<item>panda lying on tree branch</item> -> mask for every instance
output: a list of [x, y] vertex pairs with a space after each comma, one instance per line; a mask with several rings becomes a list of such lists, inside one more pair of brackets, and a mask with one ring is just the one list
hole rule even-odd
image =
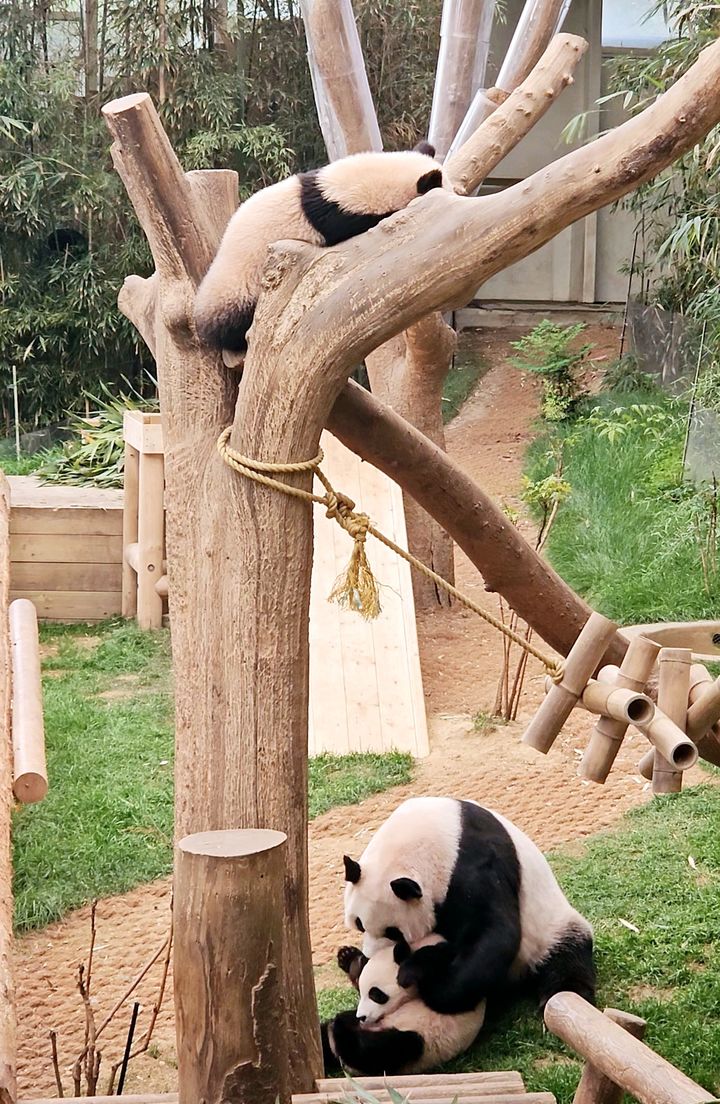
[[363, 951], [368, 957], [391, 942], [403, 940], [412, 945], [435, 932], [444, 940], [416, 949], [400, 964], [397, 978], [400, 988], [412, 988], [433, 1011], [450, 1015], [471, 1012], [486, 998], [504, 994], [519, 983], [530, 983], [537, 994], [541, 1011], [553, 993], [570, 990], [594, 1003], [595, 981], [592, 927], [567, 901], [542, 853], [530, 839], [511, 822], [469, 800], [424, 797], [410, 799], [399, 806], [374, 835], [358, 862], [345, 856], [345, 924], [364, 933]]

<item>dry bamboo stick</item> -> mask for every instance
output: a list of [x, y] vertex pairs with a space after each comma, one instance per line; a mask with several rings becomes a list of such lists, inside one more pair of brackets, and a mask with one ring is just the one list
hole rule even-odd
[[610, 641], [616, 632], [617, 625], [594, 611], [581, 631], [566, 660], [562, 682], [553, 686], [540, 706], [524, 735], [523, 742], [544, 753], [548, 752], [601, 660]]
[[546, 1026], [570, 1047], [591, 1063], [610, 1080], [643, 1104], [708, 1104], [715, 1101], [715, 1097], [682, 1073], [640, 1041], [576, 994], [565, 991], [553, 996], [546, 1005], [544, 1015]]
[[[585, 1065], [572, 1104], [622, 1104], [623, 1090], [589, 1061]], [[643, 1040], [647, 1021], [626, 1012], [611, 1008], [604, 1010], [604, 1016], [620, 1026], [636, 1039]]]
[[9, 605], [9, 618], [12, 664], [12, 737], [14, 762], [13, 771], [14, 777], [13, 792], [17, 800], [26, 804], [37, 802], [45, 797], [48, 787], [45, 747], [40, 662], [37, 617], [33, 603], [27, 599], [17, 599]]
[[10, 578], [9, 524], [10, 512], [10, 490], [4, 474], [0, 471], [0, 1104], [13, 1104], [16, 1098], [16, 1024], [15, 995], [12, 964], [13, 918], [11, 824], [13, 769], [10, 710], [11, 706], [11, 666], [8, 609]]
[[[619, 750], [628, 727], [628, 722], [603, 714], [595, 724], [578, 770], [579, 776], [598, 783], [605, 783]], [[653, 668], [661, 647], [645, 637], [637, 636], [630, 643], [626, 655], [620, 667], [606, 665], [598, 674], [599, 683], [608, 682], [627, 691], [642, 692]]]
[[[687, 710], [692, 654], [690, 649], [679, 649], [663, 648], [660, 653], [659, 670], [658, 709], [684, 733], [686, 729], [687, 719]], [[655, 750], [653, 769], [653, 793], [658, 794], [679, 792], [682, 788], [682, 772], [668, 755], [660, 750], [656, 739], [653, 739]], [[656, 737], [658, 729], [656, 725], [655, 732]]]

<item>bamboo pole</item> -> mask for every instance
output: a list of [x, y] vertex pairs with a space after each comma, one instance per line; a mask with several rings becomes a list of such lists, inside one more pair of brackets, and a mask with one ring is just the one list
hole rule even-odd
[[440, 160], [445, 157], [464, 118], [476, 90], [483, 84], [496, 0], [443, 0], [439, 49], [428, 135]]
[[640, 691], [607, 685], [591, 678], [581, 694], [579, 703], [588, 711], [599, 715], [603, 718], [612, 719], [619, 723], [634, 724], [649, 723], [655, 712], [654, 702], [646, 695]]
[[12, 702], [13, 792], [17, 800], [25, 804], [35, 803], [43, 799], [48, 789], [44, 731], [42, 691], [37, 616], [33, 603], [27, 599], [16, 599], [9, 606], [9, 619], [12, 665]]
[[[614, 1082], [594, 1066], [590, 1060], [585, 1065], [572, 1104], [622, 1104], [623, 1090]], [[604, 1011], [603, 1015], [621, 1027], [633, 1037], [642, 1041], [646, 1028], [646, 1021], [627, 1012], [611, 1008]]]
[[617, 629], [615, 624], [598, 613], [592, 612], [566, 659], [562, 683], [553, 685], [537, 711], [523, 737], [523, 742], [543, 753], [548, 752], [583, 692], [589, 679], [600, 663]]
[[610, 1080], [643, 1104], [708, 1104], [715, 1101], [715, 1097], [689, 1078], [578, 995], [564, 991], [551, 997], [545, 1007], [544, 1016], [546, 1026], [564, 1042], [594, 1066]]
[[[596, 722], [578, 769], [579, 776], [598, 783], [604, 783], [617, 756], [631, 718], [626, 721], [605, 715]], [[632, 640], [620, 667], [605, 667], [598, 673], [598, 681], [604, 683], [610, 680], [612, 685], [637, 693], [643, 692], [661, 648], [649, 639], [639, 636]]]
[[[687, 715], [687, 734], [695, 743], [701, 756], [715, 765], [720, 766], [720, 733], [716, 724], [720, 718], [720, 679], [713, 681], [706, 668], [699, 663], [691, 667], [691, 684], [689, 694], [689, 707]], [[704, 676], [699, 675], [700, 670], [704, 671]]]
[[[664, 648], [660, 651], [659, 666], [658, 709], [675, 725], [684, 733], [686, 729], [688, 700], [692, 654], [689, 649], [678, 649]], [[656, 740], [653, 740], [655, 750], [652, 781], [654, 794], [674, 793], [682, 790], [682, 773], [665, 753], [660, 751]]]
[[11, 821], [13, 779], [13, 763], [11, 733], [11, 662], [8, 611], [10, 580], [10, 544], [9, 531], [10, 509], [10, 490], [4, 474], [0, 471], [0, 1104], [14, 1104], [16, 1097], [16, 1028], [15, 994], [12, 963], [13, 921]]
[[272, 830], [248, 829], [196, 833], [179, 841], [176, 849], [173, 958], [180, 1104], [275, 1104], [289, 1101], [287, 1040], [283, 993], [283, 912], [277, 903], [282, 900], [286, 835]]

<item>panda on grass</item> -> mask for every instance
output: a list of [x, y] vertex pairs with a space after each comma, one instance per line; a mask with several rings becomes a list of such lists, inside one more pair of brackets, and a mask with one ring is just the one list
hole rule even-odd
[[363, 953], [371, 957], [381, 948], [401, 939], [411, 945], [436, 932], [443, 940], [413, 950], [399, 966], [397, 978], [400, 988], [411, 988], [432, 1011], [449, 1015], [471, 1012], [487, 997], [503, 998], [518, 985], [533, 987], [541, 1009], [554, 993], [570, 990], [594, 1003], [596, 982], [591, 925], [568, 903], [546, 859], [532, 841], [510, 821], [472, 801], [441, 797], [424, 797], [405, 800], [380, 827], [357, 862], [345, 855], [345, 925], [364, 933]]
[[[403, 940], [379, 950], [368, 958], [356, 947], [341, 947], [337, 956], [338, 964], [348, 975], [359, 994], [358, 1010], [339, 1013], [335, 1018], [321, 1027], [326, 1074], [342, 1068], [352, 1074], [372, 1076], [425, 1073], [458, 1056], [473, 1044], [483, 1024], [485, 1013], [485, 1001], [472, 1011], [451, 1015], [434, 1012], [410, 989], [399, 987], [397, 970], [413, 951]], [[442, 943], [441, 937], [433, 935], [420, 942], [412, 949]]]

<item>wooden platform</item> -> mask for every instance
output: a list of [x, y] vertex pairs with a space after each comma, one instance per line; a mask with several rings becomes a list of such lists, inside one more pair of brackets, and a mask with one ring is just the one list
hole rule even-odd
[[9, 476], [11, 499], [10, 539], [11, 547], [11, 599], [25, 597], [34, 602], [40, 619], [51, 621], [98, 621], [121, 613], [122, 514], [122, 491], [80, 487], [43, 486], [34, 476]]
[[[461, 1104], [555, 1104], [554, 1094], [543, 1092], [527, 1093], [520, 1073], [496, 1071], [485, 1073], [418, 1075], [348, 1079], [323, 1079], [317, 1081], [317, 1092], [310, 1094], [295, 1094], [291, 1104], [367, 1104], [367, 1097], [362, 1094], [369, 1092], [382, 1104], [389, 1104], [392, 1099], [389, 1089], [398, 1092], [411, 1104], [416, 1101], [420, 1104], [452, 1104], [457, 1101]], [[122, 1095], [126, 1104], [177, 1104], [178, 1094]], [[67, 1104], [109, 1104], [118, 1097], [99, 1096], [88, 1098], [65, 1098]], [[56, 1104], [52, 1099], [21, 1100], [20, 1104]]]
[[[326, 600], [337, 577], [347, 566], [353, 546], [350, 537], [316, 505], [314, 517], [315, 552], [311, 589], [310, 628], [310, 754], [333, 753], [405, 751], [418, 758], [428, 754], [428, 739], [410, 570], [409, 565], [371, 536], [367, 541], [368, 558], [380, 587], [381, 615], [371, 622]], [[363, 462], [327, 432], [320, 438], [325, 457], [322, 468], [335, 489], [351, 497], [359, 510], [366, 511], [377, 528], [403, 548], [407, 545], [401, 488], [371, 465]], [[316, 482], [317, 494], [324, 489]]]

